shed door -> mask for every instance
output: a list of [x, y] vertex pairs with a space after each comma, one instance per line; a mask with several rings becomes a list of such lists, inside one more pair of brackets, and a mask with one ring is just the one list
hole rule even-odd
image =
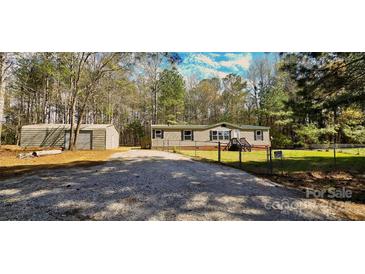
[[[78, 149], [91, 150], [92, 148], [92, 131], [84, 131], [80, 130], [77, 140], [76, 147]], [[69, 146], [69, 139], [70, 131], [66, 131], [65, 134], [65, 140], [66, 148], [70, 147]]]

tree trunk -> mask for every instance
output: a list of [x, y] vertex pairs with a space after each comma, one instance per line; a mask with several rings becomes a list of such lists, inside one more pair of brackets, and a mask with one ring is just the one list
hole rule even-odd
[[74, 136], [73, 145], [73, 149], [77, 148], [76, 147], [76, 144], [80, 129], [82, 120], [86, 109], [87, 104], [89, 100], [90, 96], [92, 96], [95, 88], [96, 88], [96, 81], [98, 81], [98, 76], [95, 80], [95, 82], [93, 83], [87, 88], [88, 92], [83, 102], [81, 109], [78, 114], [78, 119]]
[[86, 58], [84, 53], [82, 53], [81, 57], [78, 62], [77, 70], [75, 78], [71, 78], [71, 85], [70, 87], [72, 91], [71, 95], [70, 118], [70, 131], [69, 146], [69, 150], [73, 151], [76, 150], [76, 145], [75, 147], [77, 137], [74, 133], [75, 116], [76, 108], [76, 103], [79, 90], [79, 86], [78, 86], [83, 66], [87, 60], [90, 55], [88, 54], [87, 53]]
[[74, 131], [75, 117], [76, 99], [77, 98], [72, 98], [72, 100], [70, 110], [70, 116], [69, 114], [70, 120], [70, 129], [69, 146], [69, 150], [73, 151], [76, 149], [74, 141]]
[[0, 145], [1, 147], [1, 142], [2, 126], [3, 120], [4, 106], [5, 88], [5, 53], [1, 53], [0, 51]]

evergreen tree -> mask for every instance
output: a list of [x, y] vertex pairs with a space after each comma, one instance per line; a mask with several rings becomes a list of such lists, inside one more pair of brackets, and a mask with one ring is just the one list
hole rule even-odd
[[159, 108], [161, 115], [159, 121], [161, 123], [165, 123], [172, 124], [183, 121], [184, 106], [185, 90], [185, 84], [183, 78], [175, 68], [170, 69], [165, 69], [160, 75], [159, 81], [158, 85], [160, 93], [159, 100]]

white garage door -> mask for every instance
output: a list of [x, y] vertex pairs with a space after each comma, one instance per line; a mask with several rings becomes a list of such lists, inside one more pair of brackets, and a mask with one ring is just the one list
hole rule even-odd
[[[92, 131], [80, 131], [80, 132], [77, 139], [76, 148], [79, 149], [91, 150], [92, 148]], [[65, 144], [66, 150], [69, 146], [69, 139], [70, 131], [66, 131], [65, 134]]]

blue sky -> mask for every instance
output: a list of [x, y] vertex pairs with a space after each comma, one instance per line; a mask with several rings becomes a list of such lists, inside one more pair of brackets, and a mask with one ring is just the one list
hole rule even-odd
[[[198, 81], [205, 78], [217, 77], [222, 78], [228, 74], [233, 73], [246, 77], [250, 65], [254, 59], [258, 58], [262, 58], [268, 53], [261, 53], [255, 52], [256, 53], [223, 52], [198, 52], [194, 53], [190, 52], [179, 52], [179, 54], [182, 59], [182, 63], [178, 65], [179, 70], [183, 76], [188, 77], [194, 74]], [[269, 56], [273, 56], [273, 54], [269, 54]]]

